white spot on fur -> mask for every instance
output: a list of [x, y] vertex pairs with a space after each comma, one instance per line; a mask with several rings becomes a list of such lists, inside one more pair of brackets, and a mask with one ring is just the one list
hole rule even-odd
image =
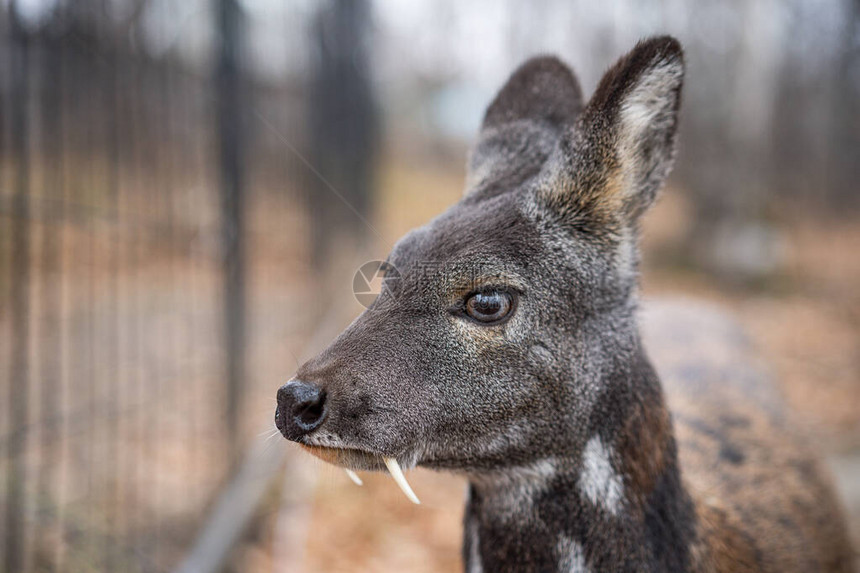
[[469, 523], [468, 533], [470, 537], [470, 547], [469, 556], [468, 573], [483, 573], [483, 568], [480, 556], [480, 541], [477, 520], [472, 518]]
[[500, 470], [480, 473], [472, 476], [472, 481], [482, 486], [494, 489], [505, 489], [512, 486], [528, 485], [532, 487], [536, 485], [545, 485], [550, 478], [556, 475], [558, 468], [554, 458], [546, 458], [530, 464], [510, 467]]
[[556, 461], [550, 457], [536, 462], [532, 464], [510, 468], [500, 471], [477, 474], [470, 476], [472, 483], [478, 487], [485, 502], [493, 507], [495, 514], [505, 520], [523, 519], [523, 510], [532, 508], [535, 496], [546, 489], [551, 478], [557, 474], [558, 469]]
[[583, 463], [579, 481], [580, 489], [592, 503], [600, 505], [612, 514], [617, 515], [620, 509], [623, 495], [623, 484], [620, 476], [615, 472], [611, 462], [611, 450], [606, 447], [599, 436], [594, 436], [588, 441], [583, 454]]
[[529, 465], [516, 467], [512, 471], [516, 475], [515, 479], [519, 479], [533, 481], [544, 484], [551, 478], [555, 476], [557, 472], [557, 465], [554, 459], [548, 458]]
[[576, 541], [566, 537], [562, 537], [559, 541], [557, 551], [560, 556], [559, 567], [559, 571], [567, 573], [589, 573], [582, 546]]

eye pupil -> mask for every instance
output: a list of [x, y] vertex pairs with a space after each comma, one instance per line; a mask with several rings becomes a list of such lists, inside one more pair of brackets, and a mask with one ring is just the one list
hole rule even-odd
[[502, 319], [509, 314], [512, 306], [512, 298], [509, 293], [496, 291], [484, 293], [477, 293], [469, 297], [466, 302], [466, 313], [471, 317], [481, 322], [487, 323], [496, 322]]

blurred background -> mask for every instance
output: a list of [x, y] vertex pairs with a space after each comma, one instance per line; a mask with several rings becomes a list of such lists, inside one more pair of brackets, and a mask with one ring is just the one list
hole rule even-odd
[[300, 453], [272, 431], [275, 390], [361, 310], [353, 295], [353, 274], [363, 261], [383, 258], [397, 237], [454, 204], [462, 192], [466, 152], [491, 98], [515, 66], [532, 54], [555, 52], [574, 67], [588, 95], [606, 68], [645, 35], [671, 32], [685, 44], [688, 65], [679, 160], [661, 201], [645, 222], [644, 295], [691, 296], [712, 301], [739, 318], [802, 426], [830, 464], [860, 543], [860, 4], [855, 0], [615, 0], [327, 1], [289, 0], [1, 0], [0, 7], [0, 571], [297, 571], [458, 571], [463, 484], [458, 478], [418, 470], [409, 477], [424, 505], [411, 506], [386, 476], [365, 476], [365, 488], [357, 488], [340, 472]]

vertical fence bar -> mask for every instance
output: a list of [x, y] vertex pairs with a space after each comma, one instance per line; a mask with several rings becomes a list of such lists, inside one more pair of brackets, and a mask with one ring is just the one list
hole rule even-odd
[[132, 370], [130, 377], [129, 402], [133, 404], [127, 423], [129, 430], [129, 445], [132, 454], [127, 457], [128, 470], [129, 494], [126, 500], [126, 509], [130, 519], [131, 545], [138, 551], [133, 562], [139, 572], [144, 570], [141, 530], [143, 526], [143, 505], [140, 492], [142, 488], [142, 440], [144, 434], [142, 408], [146, 385], [141, 318], [143, 310], [141, 279], [142, 216], [136, 208], [140, 203], [139, 199], [131, 201], [140, 186], [138, 181], [147, 170], [143, 159], [145, 143], [141, 127], [145, 121], [142, 116], [141, 77], [145, 72], [137, 68], [128, 80], [130, 85], [127, 90], [129, 114], [127, 130], [127, 153], [132, 186], [128, 204], [135, 206], [136, 216], [129, 215], [131, 225], [126, 246], [126, 259], [129, 271], [129, 355], [128, 360]]
[[[108, 376], [105, 385], [104, 410], [108, 413], [105, 422], [105, 452], [104, 467], [106, 490], [103, 494], [105, 499], [104, 571], [116, 571], [122, 540], [118, 533], [120, 505], [120, 489], [118, 469], [122, 388], [123, 379], [119, 362], [119, 338], [122, 325], [119, 316], [120, 245], [123, 237], [119, 210], [120, 176], [120, 135], [118, 97], [119, 54], [116, 39], [106, 25], [102, 60], [104, 73], [100, 75], [103, 83], [100, 95], [104, 98], [105, 130], [103, 141], [105, 142], [107, 211], [109, 220], [108, 273], [107, 319], [104, 328], [109, 334], [106, 360]], [[109, 19], [109, 6], [104, 6], [104, 16]]]
[[30, 175], [28, 104], [29, 98], [29, 37], [19, 18], [16, 3], [10, 5], [11, 60], [10, 65], [11, 101], [11, 154], [14, 159], [16, 176], [12, 219], [11, 248], [11, 297], [10, 318], [11, 326], [10, 389], [8, 403], [9, 429], [5, 537], [5, 570], [11, 572], [22, 571], [26, 558], [25, 519], [26, 505], [26, 468], [27, 428], [29, 408], [29, 386], [30, 256], [31, 247], [29, 201]]
[[245, 330], [246, 326], [244, 230], [245, 202], [243, 191], [244, 167], [244, 104], [241, 65], [241, 36], [242, 14], [237, 0], [217, 0], [217, 23], [220, 33], [217, 73], [217, 109], [221, 206], [221, 225], [225, 352], [226, 356], [226, 407], [231, 463], [236, 461], [239, 448], [239, 418], [241, 410], [242, 389], [245, 370]]
[[[46, 165], [44, 202], [46, 216], [43, 217], [42, 260], [43, 306], [41, 319], [42, 331], [41, 340], [42, 348], [39, 354], [42, 428], [41, 437], [41, 468], [37, 490], [45, 508], [40, 514], [38, 538], [49, 539], [52, 527], [58, 531], [58, 535], [62, 540], [62, 525], [59, 518], [60, 514], [59, 454], [62, 445], [60, 420], [63, 415], [61, 381], [63, 364], [62, 339], [63, 303], [63, 248], [64, 210], [63, 199], [64, 180], [62, 113], [63, 98], [62, 38], [59, 30], [52, 28], [42, 50], [44, 71], [40, 85], [41, 95], [43, 161]], [[59, 548], [62, 543], [57, 543], [50, 554], [46, 554], [42, 566], [50, 572], [59, 569]]]

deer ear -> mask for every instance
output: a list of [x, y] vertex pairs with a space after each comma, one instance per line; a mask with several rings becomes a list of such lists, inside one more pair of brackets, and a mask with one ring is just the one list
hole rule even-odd
[[582, 94], [578, 81], [571, 70], [557, 58], [550, 56], [543, 56], [530, 59], [521, 65], [511, 76], [487, 109], [482, 125], [482, 132], [492, 128], [523, 120], [543, 123], [558, 127], [570, 124], [574, 121], [583, 107]]
[[513, 189], [538, 172], [557, 144], [562, 132], [573, 125], [583, 106], [582, 93], [576, 77], [568, 67], [555, 57], [543, 56], [529, 59], [513, 73], [486, 111], [477, 143], [471, 150], [468, 165], [467, 192]]
[[683, 51], [676, 39], [666, 36], [643, 41], [607, 71], [576, 125], [562, 140], [553, 163], [553, 183], [543, 190], [557, 207], [584, 220], [590, 215], [598, 215], [597, 220], [634, 221], [652, 204], [672, 165], [675, 153], [675, 138], [684, 72]]

